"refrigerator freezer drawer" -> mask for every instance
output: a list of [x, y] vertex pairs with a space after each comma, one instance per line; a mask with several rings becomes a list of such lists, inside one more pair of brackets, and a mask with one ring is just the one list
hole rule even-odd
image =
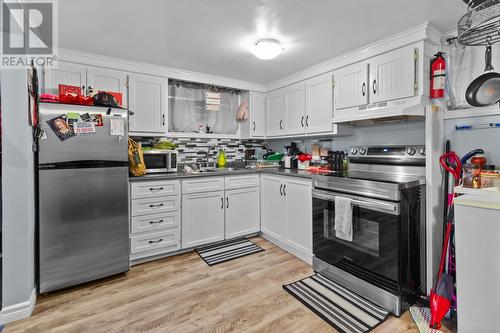
[[173, 211], [175, 212], [160, 214], [156, 214], [133, 217], [131, 220], [131, 233], [134, 234], [149, 232], [154, 232], [163, 230], [167, 229], [178, 228], [180, 225], [180, 211]]
[[143, 199], [132, 200], [132, 205], [131, 209], [132, 213], [132, 216], [136, 216], [154, 214], [175, 211], [180, 209], [180, 196], [170, 196], [168, 197], [163, 197]]
[[158, 250], [163, 249], [165, 253], [176, 250], [180, 249], [180, 233], [179, 229], [175, 229], [166, 231], [153, 233], [139, 236], [131, 236], [131, 253], [133, 254], [141, 252], [154, 250]]
[[39, 171], [39, 209], [40, 223], [39, 232], [40, 236], [39, 253], [40, 292], [47, 292], [89, 281], [129, 270], [129, 231], [127, 181], [128, 167], [109, 168], [43, 170]]
[[172, 195], [180, 195], [180, 180], [175, 180], [173, 181], [169, 181], [139, 182], [135, 182], [131, 183], [131, 199], [139, 199]]

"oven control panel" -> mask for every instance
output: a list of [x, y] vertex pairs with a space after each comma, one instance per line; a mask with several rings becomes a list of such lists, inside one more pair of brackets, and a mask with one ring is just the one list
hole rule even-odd
[[408, 146], [354, 146], [349, 149], [348, 153], [348, 157], [350, 161], [370, 163], [371, 162], [375, 162], [382, 163], [387, 162], [389, 163], [397, 161], [404, 162], [425, 163], [425, 145], [410, 145]]

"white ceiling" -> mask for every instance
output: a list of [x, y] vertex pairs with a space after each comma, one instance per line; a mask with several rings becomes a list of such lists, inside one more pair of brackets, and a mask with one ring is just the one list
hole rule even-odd
[[[59, 35], [61, 47], [114, 57], [218, 75], [260, 83], [266, 83], [423, 23], [429, 21], [443, 32], [455, 29], [457, 20], [466, 11], [462, 0], [226, 0], [65, 0], [59, 2]], [[250, 42], [263, 37], [272, 37], [280, 39], [285, 47], [285, 53], [274, 60], [266, 61], [255, 58], [248, 50]]]

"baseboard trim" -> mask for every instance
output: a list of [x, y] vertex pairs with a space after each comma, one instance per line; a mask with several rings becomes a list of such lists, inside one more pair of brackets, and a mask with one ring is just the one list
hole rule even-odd
[[16, 304], [3, 308], [0, 312], [0, 323], [5, 324], [22, 319], [30, 317], [33, 311], [36, 302], [37, 296], [37, 291], [35, 287], [32, 292], [28, 301]]
[[283, 241], [279, 240], [272, 236], [266, 233], [262, 232], [261, 231], [260, 235], [267, 240], [295, 256], [307, 263], [307, 264], [312, 265], [313, 260], [312, 259], [312, 254], [307, 253], [289, 245]]

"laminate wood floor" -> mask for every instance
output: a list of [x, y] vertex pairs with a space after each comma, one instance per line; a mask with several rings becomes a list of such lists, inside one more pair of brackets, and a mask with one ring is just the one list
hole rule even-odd
[[[4, 332], [93, 332], [177, 332], [181, 333], [200, 332], [204, 333], [243, 332], [337, 332], [281, 288], [283, 284], [295, 281], [314, 273], [309, 265], [262, 238], [258, 237], [252, 239], [266, 251], [210, 267], [194, 252], [178, 255], [133, 267], [128, 273], [62, 291], [39, 296], [32, 317], [6, 325]], [[408, 312], [400, 318], [390, 318], [372, 332], [419, 332]]]

